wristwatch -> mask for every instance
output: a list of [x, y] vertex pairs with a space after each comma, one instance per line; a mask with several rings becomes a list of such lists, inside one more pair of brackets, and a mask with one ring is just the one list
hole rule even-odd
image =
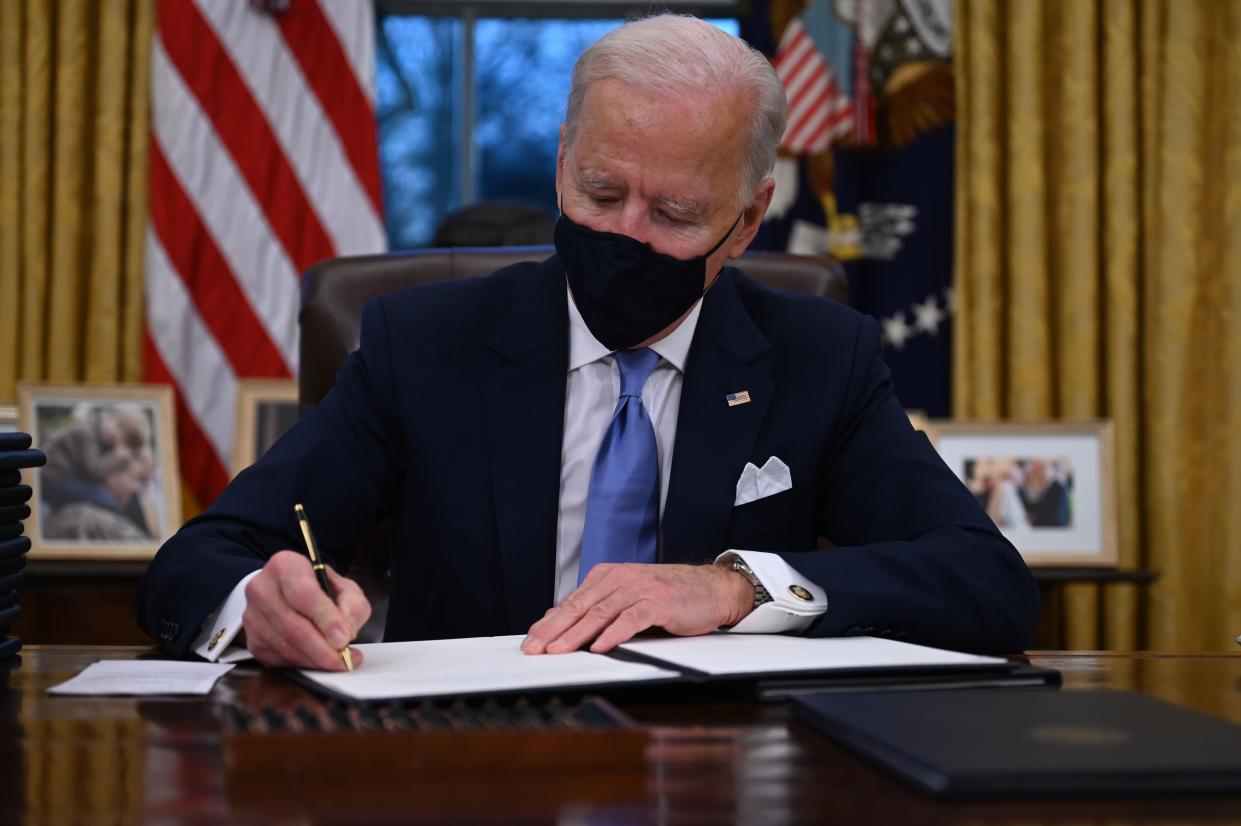
[[754, 589], [754, 599], [751, 611], [755, 610], [760, 606], [773, 600], [767, 589], [744, 560], [738, 557], [734, 557], [727, 563], [730, 569], [743, 575], [752, 585]]

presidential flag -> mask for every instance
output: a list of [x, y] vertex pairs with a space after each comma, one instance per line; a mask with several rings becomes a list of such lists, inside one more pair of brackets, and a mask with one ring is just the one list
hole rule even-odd
[[175, 386], [182, 479], [201, 507], [210, 503], [228, 481], [239, 378], [291, 378], [297, 374], [299, 278], [310, 266], [326, 258], [385, 250], [374, 106], [374, 4], [325, 0], [160, 0], [151, 61], [150, 215], [146, 255], [146, 379]]
[[896, 392], [904, 405], [938, 417], [950, 414], [951, 278], [954, 95], [951, 58], [952, 0], [793, 0], [753, 3], [751, 14], [742, 19], [741, 36], [770, 55], [790, 101], [790, 119], [775, 170], [776, 194], [754, 246], [810, 254], [829, 253], [844, 263], [850, 282], [850, 304], [878, 319]]

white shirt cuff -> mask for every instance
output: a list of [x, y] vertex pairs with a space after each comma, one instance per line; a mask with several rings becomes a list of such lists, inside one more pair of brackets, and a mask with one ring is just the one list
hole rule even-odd
[[732, 633], [789, 633], [803, 631], [818, 617], [827, 610], [827, 598], [823, 589], [798, 572], [777, 554], [757, 551], [729, 550], [719, 555], [715, 561], [719, 565], [737, 557], [743, 560], [770, 594], [772, 600], [759, 606], [734, 626], [723, 630]]
[[[219, 661], [232, 641], [242, 629], [242, 620], [246, 605], [245, 586], [260, 571], [255, 571], [242, 579], [234, 588], [226, 599], [203, 623], [201, 632], [194, 642], [194, 653], [212, 662]], [[235, 649], [223, 661], [230, 662], [245, 658], [238, 654], [246, 649]]]

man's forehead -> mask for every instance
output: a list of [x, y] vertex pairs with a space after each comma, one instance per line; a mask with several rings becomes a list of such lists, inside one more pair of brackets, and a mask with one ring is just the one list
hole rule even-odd
[[696, 201], [701, 206], [713, 199], [720, 185], [732, 192], [737, 171], [743, 163], [748, 108], [742, 100], [714, 93], [676, 98], [643, 90], [612, 78], [603, 78], [587, 89], [577, 127], [572, 137], [571, 153], [577, 181], [595, 186], [629, 184], [641, 179], [641, 186], [659, 188], [658, 195], [688, 205]]

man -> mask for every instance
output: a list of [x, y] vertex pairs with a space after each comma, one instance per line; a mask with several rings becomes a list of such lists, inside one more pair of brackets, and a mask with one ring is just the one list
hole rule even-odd
[[[874, 322], [830, 301], [775, 293], [724, 266], [752, 241], [772, 196], [771, 169], [787, 112], [782, 88], [766, 60], [738, 40], [692, 18], [661, 16], [625, 25], [589, 48], [576, 65], [557, 161], [556, 185], [562, 211], [552, 259], [503, 269], [488, 278], [431, 285], [382, 297], [364, 310], [360, 343], [327, 398], [158, 553], [136, 598], [139, 621], [171, 650], [215, 656], [243, 624], [246, 645], [264, 663], [329, 668], [370, 612], [358, 586], [333, 573], [336, 605], [320, 592], [300, 547], [292, 505], [303, 502], [327, 554], [343, 568], [353, 542], [387, 515], [395, 520], [387, 640], [527, 633], [522, 649], [532, 654], [609, 648], [650, 627], [694, 635], [720, 628], [824, 635], [876, 634], [977, 651], [1021, 650], [1036, 620], [1037, 591], [1023, 562], [907, 418], [892, 393]], [[818, 552], [819, 535], [839, 547]]]
[[1049, 460], [1033, 459], [1026, 463], [1025, 474], [1018, 491], [1030, 526], [1044, 528], [1065, 528], [1071, 525], [1069, 492], [1059, 474], [1049, 468]]

